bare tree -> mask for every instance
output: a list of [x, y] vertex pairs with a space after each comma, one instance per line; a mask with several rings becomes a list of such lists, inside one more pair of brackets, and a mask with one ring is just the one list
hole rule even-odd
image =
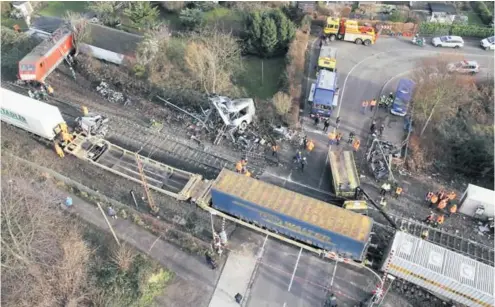
[[1, 241], [2, 255], [1, 259], [2, 273], [2, 306], [54, 306], [58, 305], [75, 306], [86, 297], [86, 265], [90, 252], [79, 234], [77, 223], [72, 222], [55, 207], [60, 201], [62, 197], [61, 193], [47, 185], [45, 181], [28, 168], [15, 162], [10, 157], [2, 156], [2, 187], [1, 226], [2, 232]]
[[88, 20], [78, 13], [67, 11], [64, 18], [68, 26], [71, 30], [73, 34], [73, 42], [77, 53], [79, 49], [81, 43], [90, 43], [91, 39], [90, 30], [88, 26]]
[[204, 30], [197, 34], [191, 36], [187, 45], [184, 58], [185, 62], [190, 74], [191, 79], [195, 81], [201, 89], [208, 93], [229, 93], [233, 95], [239, 91], [233, 83], [233, 78], [241, 70], [241, 49], [237, 41], [230, 33], [226, 34], [221, 32], [216, 29], [210, 29]]

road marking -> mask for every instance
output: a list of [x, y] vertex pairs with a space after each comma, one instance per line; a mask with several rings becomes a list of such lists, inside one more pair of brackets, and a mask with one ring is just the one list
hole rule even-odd
[[334, 196], [334, 195], [326, 191], [316, 188], [294, 181], [289, 178], [284, 177], [268, 172], [264, 172], [263, 175], [268, 175], [273, 177], [276, 178], [284, 180], [284, 185], [286, 181], [287, 182], [298, 185], [305, 188], [321, 193], [325, 195]]
[[288, 289], [288, 292], [290, 292], [293, 282], [298, 265], [300, 258], [300, 257], [302, 253], [302, 247], [299, 252], [297, 260], [294, 268], [290, 282]]
[[287, 307], [286, 302], [284, 302], [283, 307], [286, 307], [286, 305]]
[[263, 256], [264, 252], [265, 246], [269, 237], [269, 235], [266, 235], [265, 239], [260, 250], [258, 254], [258, 256], [259, 262]]

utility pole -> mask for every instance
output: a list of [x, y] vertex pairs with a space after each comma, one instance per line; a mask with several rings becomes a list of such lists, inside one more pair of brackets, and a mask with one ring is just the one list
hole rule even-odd
[[120, 242], [117, 236], [104, 211], [99, 202], [97, 202], [97, 205], [101, 212], [112, 234], [115, 240], [120, 247]]

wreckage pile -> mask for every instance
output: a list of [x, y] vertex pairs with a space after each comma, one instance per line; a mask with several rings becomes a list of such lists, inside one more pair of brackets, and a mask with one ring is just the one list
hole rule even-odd
[[377, 180], [386, 179], [390, 174], [391, 164], [394, 158], [400, 158], [401, 154], [401, 147], [396, 147], [391, 143], [387, 141], [383, 141], [375, 137], [372, 143], [367, 154], [367, 160], [374, 177]]
[[103, 81], [101, 81], [101, 83], [96, 87], [96, 91], [101, 95], [108, 101], [113, 103], [124, 104], [124, 106], [128, 105], [130, 102], [129, 98], [125, 97], [123, 93], [113, 90], [109, 87], [109, 84]]

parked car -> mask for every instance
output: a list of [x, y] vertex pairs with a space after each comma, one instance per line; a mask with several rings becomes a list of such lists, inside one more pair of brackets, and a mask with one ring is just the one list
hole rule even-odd
[[494, 50], [495, 48], [495, 36], [491, 36], [493, 37], [489, 37], [482, 40], [480, 42], [481, 47], [486, 50]]
[[475, 74], [479, 72], [479, 64], [475, 61], [469, 61], [466, 60], [458, 62], [447, 64], [447, 70], [451, 73], [456, 73], [467, 74], [467, 73], [471, 74]]
[[459, 48], [464, 46], [464, 42], [462, 38], [463, 37], [455, 36], [444, 36], [440, 37], [436, 37], [432, 39], [432, 45], [436, 47], [442, 47]]

